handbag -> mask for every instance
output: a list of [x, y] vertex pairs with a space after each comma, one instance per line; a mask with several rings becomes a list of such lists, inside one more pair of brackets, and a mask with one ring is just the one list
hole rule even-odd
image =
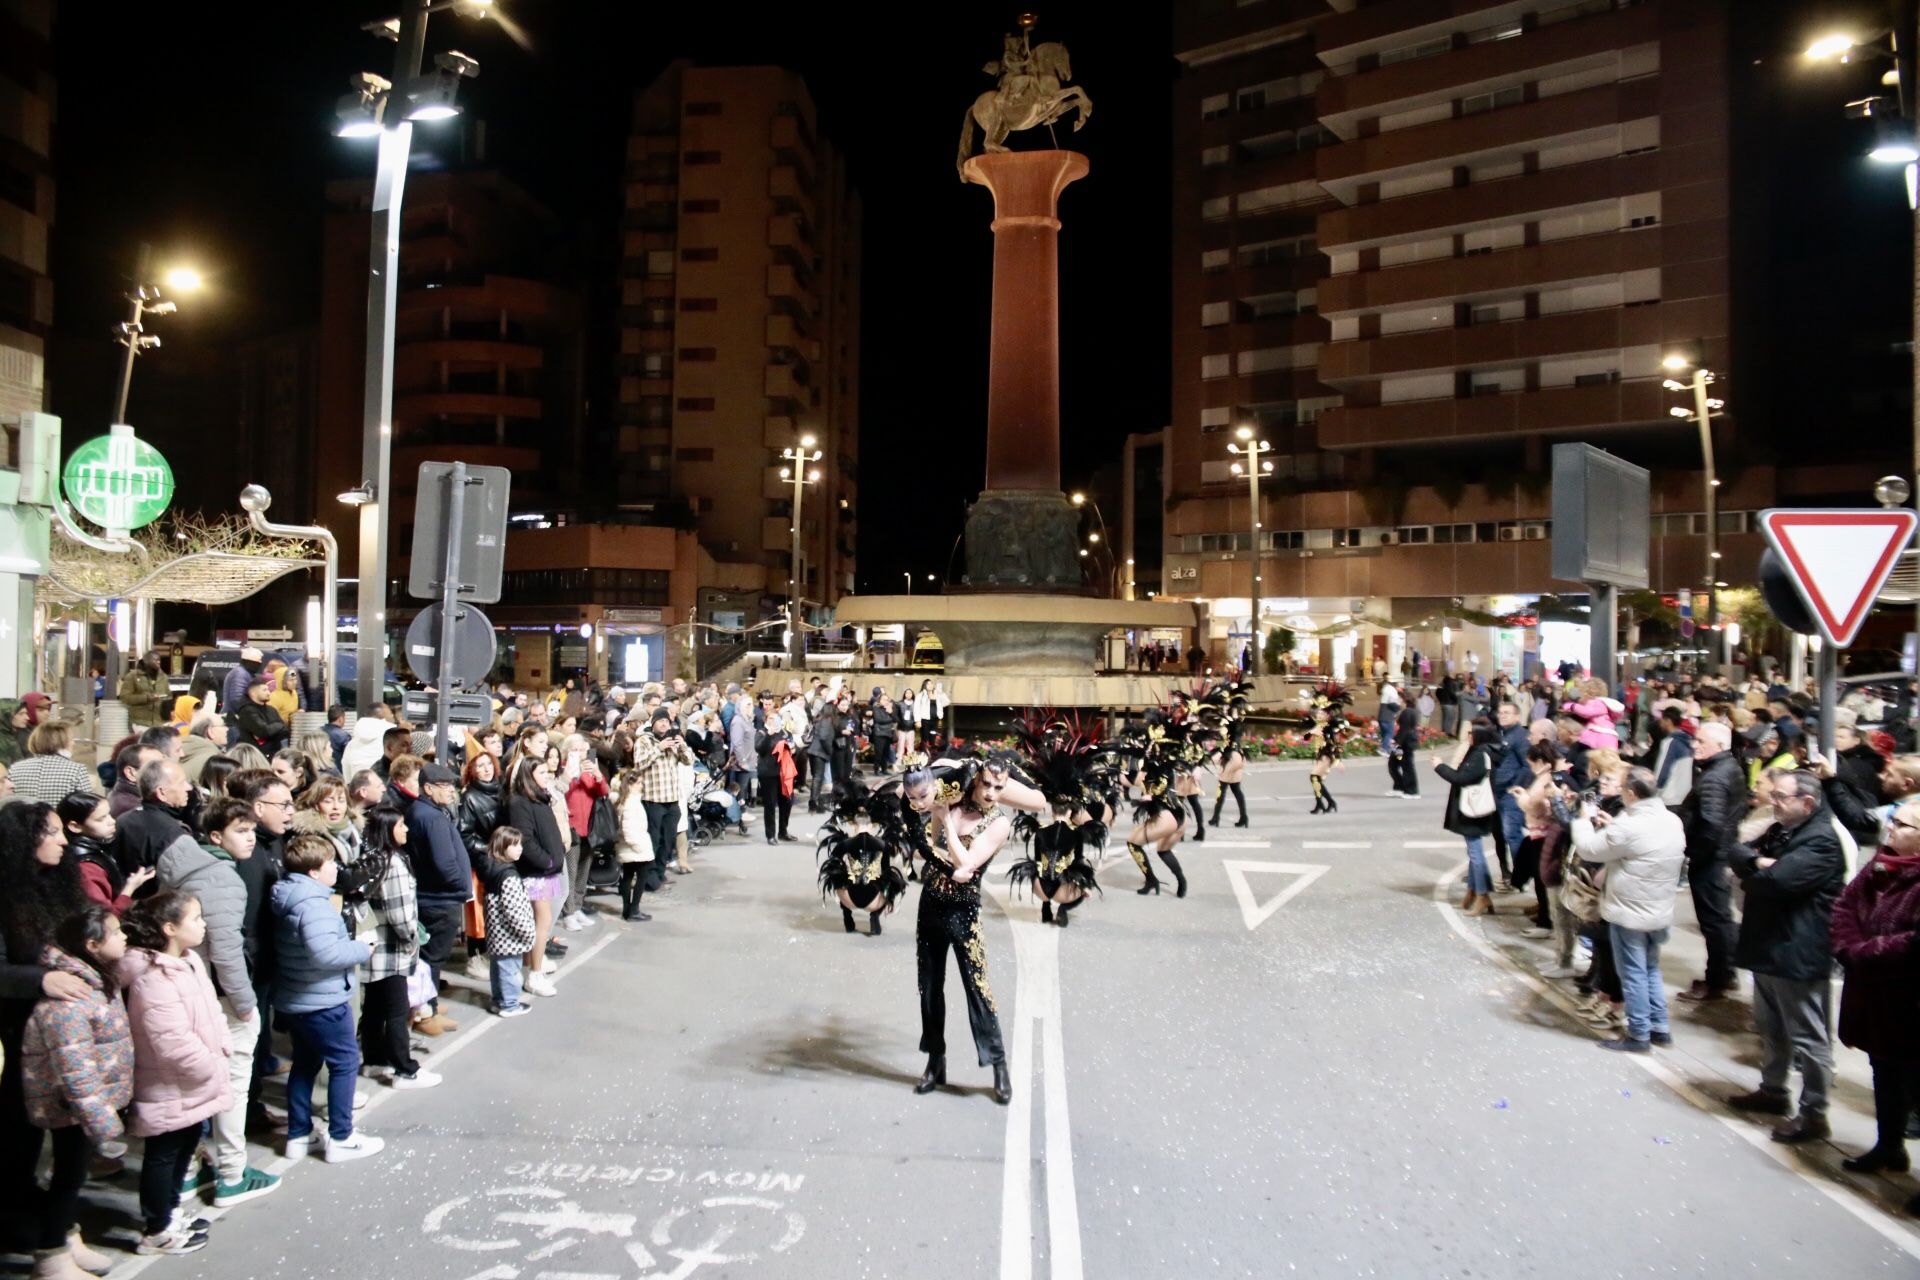
[[589, 848], [596, 851], [611, 849], [620, 837], [620, 823], [609, 798], [603, 795], [594, 798], [591, 808], [586, 842]]
[[1489, 771], [1481, 780], [1460, 789], [1458, 803], [1458, 811], [1464, 817], [1477, 819], [1491, 816], [1496, 810], [1496, 801], [1491, 783]]
[[1565, 856], [1560, 889], [1562, 904], [1567, 912], [1582, 923], [1592, 924], [1600, 921], [1603, 891], [1594, 881], [1592, 868], [1582, 860], [1570, 847]]

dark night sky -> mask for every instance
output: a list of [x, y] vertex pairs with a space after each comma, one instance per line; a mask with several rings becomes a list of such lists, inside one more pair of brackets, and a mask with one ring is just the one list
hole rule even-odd
[[[990, 253], [989, 196], [956, 180], [952, 158], [963, 109], [990, 81], [979, 72], [1017, 12], [1008, 5], [953, 1], [870, 11], [812, 4], [679, 6], [501, 0], [532, 46], [520, 49], [498, 26], [436, 16], [428, 52], [458, 47], [480, 59], [483, 74], [462, 89], [469, 111], [487, 122], [491, 158], [554, 208], [570, 228], [585, 283], [606, 298], [616, 286], [620, 172], [633, 92], [676, 55], [712, 63], [783, 63], [808, 77], [825, 133], [846, 153], [866, 210], [860, 588], [881, 590], [903, 570], [942, 573], [963, 509], [981, 483]], [[68, 0], [57, 35], [60, 112], [57, 137], [56, 328], [52, 405], [77, 441], [109, 418], [114, 350], [106, 340], [139, 240], [199, 261], [214, 287], [159, 328], [168, 345], [154, 360], [203, 361], [228, 341], [291, 329], [316, 317], [323, 182], [371, 169], [365, 151], [330, 137], [332, 106], [354, 70], [388, 70], [392, 46], [360, 34], [357, 24], [389, 12], [379, 3], [229, 7], [231, 32], [183, 20], [183, 5], [124, 6], [105, 22]], [[1065, 41], [1097, 114], [1068, 144], [1090, 155], [1093, 172], [1062, 199], [1063, 454], [1070, 484], [1111, 455], [1125, 432], [1162, 426], [1168, 407], [1168, 87], [1174, 74], [1164, 10], [1122, 20], [1115, 6], [1082, 1], [1043, 8], [1036, 38]], [[137, 378], [129, 417], [141, 421], [143, 397], [168, 393], [151, 361]], [[609, 326], [596, 337], [611, 351], [618, 338]]]

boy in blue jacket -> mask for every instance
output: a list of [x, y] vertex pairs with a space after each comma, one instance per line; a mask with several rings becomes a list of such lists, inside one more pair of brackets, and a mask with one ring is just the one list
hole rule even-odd
[[329, 1127], [322, 1145], [328, 1162], [339, 1163], [377, 1154], [384, 1140], [354, 1130], [353, 1108], [360, 1058], [350, 1006], [359, 968], [371, 958], [371, 944], [352, 939], [330, 895], [339, 871], [333, 842], [322, 835], [302, 834], [289, 841], [284, 854], [286, 877], [273, 886], [270, 904], [278, 925], [274, 933], [278, 970], [272, 1003], [284, 1016], [294, 1044], [288, 1083], [287, 1156], [306, 1155], [312, 1131], [312, 1093], [321, 1065], [329, 1071]]

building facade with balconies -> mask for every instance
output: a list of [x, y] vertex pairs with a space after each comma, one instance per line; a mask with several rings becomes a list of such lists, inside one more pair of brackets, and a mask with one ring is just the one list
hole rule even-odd
[[0, 90], [0, 419], [15, 421], [23, 413], [41, 411], [45, 399], [45, 342], [52, 325], [53, 286], [49, 273], [49, 236], [54, 217], [54, 183], [50, 156], [56, 101], [53, 46], [54, 0], [0, 0]]
[[[1669, 591], [1708, 584], [1698, 436], [1673, 417], [1661, 359], [1675, 350], [1722, 372], [1731, 366], [1728, 4], [1719, 0], [1202, 0], [1176, 9], [1173, 422], [1167, 433], [1166, 590], [1213, 602], [1215, 644], [1233, 654], [1250, 630], [1253, 523], [1259, 523], [1264, 624], [1323, 630], [1348, 617], [1391, 624], [1361, 629], [1355, 649], [1318, 655], [1346, 671], [1352, 658], [1423, 643], [1409, 635], [1462, 599], [1476, 611], [1495, 598], [1580, 588], [1550, 578], [1550, 448], [1557, 441], [1587, 441], [1655, 469], [1654, 586]], [[1720, 491], [1720, 578], [1751, 582], [1760, 544], [1750, 514], [1778, 498], [1782, 476], [1769, 466], [1745, 466]], [[1243, 426], [1273, 446], [1257, 514], [1225, 448]], [[1738, 457], [1737, 396], [1717, 436]]]
[[621, 314], [618, 501], [637, 511], [676, 496], [691, 508], [702, 544], [736, 586], [760, 589], [765, 609], [786, 600], [791, 577], [792, 483], [781, 480], [779, 453], [811, 435], [824, 455], [802, 501], [802, 598], [823, 607], [853, 589], [858, 502], [860, 206], [839, 153], [818, 134], [812, 97], [800, 76], [778, 67], [698, 67], [679, 61], [638, 94], [628, 155]]

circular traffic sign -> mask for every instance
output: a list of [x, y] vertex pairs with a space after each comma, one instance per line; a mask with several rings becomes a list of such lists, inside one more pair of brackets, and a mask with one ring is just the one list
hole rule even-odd
[[158, 450], [128, 431], [93, 438], [78, 446], [63, 468], [62, 479], [66, 495], [83, 517], [107, 529], [128, 531], [146, 526], [165, 512], [174, 491], [174, 479], [168, 464]]
[[451, 662], [443, 663], [439, 652], [442, 605], [436, 602], [421, 610], [410, 625], [406, 637], [406, 657], [409, 666], [422, 681], [436, 685], [444, 681], [463, 686], [478, 682], [491, 670], [496, 656], [496, 636], [490, 620], [474, 605], [466, 603], [456, 604]]

